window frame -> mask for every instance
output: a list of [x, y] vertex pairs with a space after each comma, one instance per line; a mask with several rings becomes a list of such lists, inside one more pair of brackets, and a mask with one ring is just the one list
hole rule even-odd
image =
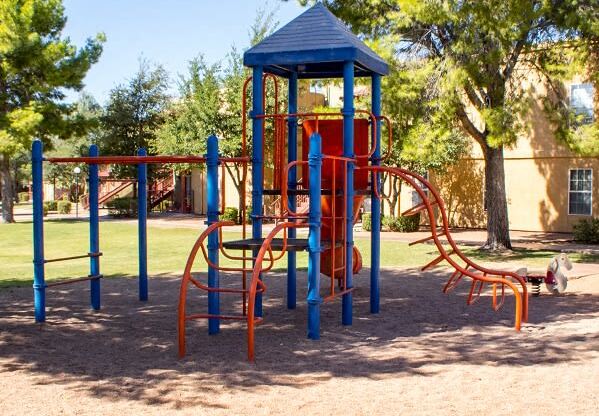
[[[568, 216], [593, 216], [593, 183], [594, 181], [593, 168], [584, 168], [570, 168], [568, 171], [568, 205], [567, 209], [568, 211]], [[571, 206], [570, 201], [571, 192], [580, 193], [584, 193], [589, 192], [590, 196], [590, 211], [588, 214], [572, 213], [570, 211]], [[587, 170], [591, 172], [591, 187], [590, 191], [571, 191], [571, 175], [573, 171], [580, 171], [578, 170], [587, 171]]]

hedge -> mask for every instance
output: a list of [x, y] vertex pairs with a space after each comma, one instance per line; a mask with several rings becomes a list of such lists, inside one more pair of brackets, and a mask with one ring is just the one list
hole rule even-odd
[[27, 192], [22, 192], [18, 193], [18, 198], [19, 202], [23, 203], [29, 201], [29, 193]]
[[384, 218], [383, 223], [390, 231], [395, 232], [413, 232], [418, 231], [420, 222], [420, 215], [416, 214], [417, 215], [396, 217], [397, 218], [390, 217]]
[[590, 220], [584, 219], [573, 226], [574, 240], [578, 242], [594, 244], [599, 244], [599, 218], [594, 218]]
[[129, 197], [123, 197], [119, 198], [115, 198], [111, 200], [106, 203], [106, 207], [107, 207], [110, 215], [114, 217], [136, 217], [138, 212], [137, 199]]
[[233, 207], [226, 207], [223, 214], [221, 214], [220, 219], [222, 221], [232, 221], [236, 224], [239, 224], [239, 212], [237, 208]]
[[58, 201], [57, 206], [57, 210], [59, 214], [70, 214], [72, 206], [72, 203], [68, 201], [63, 201]]

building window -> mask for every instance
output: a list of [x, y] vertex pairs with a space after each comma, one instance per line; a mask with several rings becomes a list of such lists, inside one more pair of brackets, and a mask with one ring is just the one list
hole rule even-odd
[[569, 215], [592, 215], [592, 169], [571, 169], [569, 172]]
[[594, 116], [594, 88], [592, 83], [584, 83], [582, 84], [575, 84], [571, 85], [570, 94], [570, 106], [580, 123], [585, 124], [593, 122]]

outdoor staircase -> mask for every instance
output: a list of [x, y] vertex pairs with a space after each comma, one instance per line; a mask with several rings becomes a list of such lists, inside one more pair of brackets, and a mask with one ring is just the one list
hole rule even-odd
[[175, 185], [173, 176], [169, 175], [168, 177], [161, 180], [155, 181], [149, 188], [149, 193], [148, 191], [149, 199], [148, 206], [151, 211], [154, 208], [164, 201], [170, 198], [174, 193]]
[[[100, 187], [100, 191], [98, 199], [99, 206], [104, 204], [111, 199], [115, 197], [128, 188], [133, 186], [136, 180], [128, 179], [124, 179], [120, 180], [105, 180], [101, 182]], [[81, 197], [81, 202], [84, 209], [89, 209], [89, 195], [87, 194]]]

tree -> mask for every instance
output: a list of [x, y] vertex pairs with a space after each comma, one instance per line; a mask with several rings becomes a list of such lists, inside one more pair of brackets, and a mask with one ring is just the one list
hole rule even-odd
[[69, 40], [60, 38], [66, 22], [62, 0], [3, 0], [0, 4], [0, 179], [2, 183], [2, 223], [14, 222], [13, 209], [13, 174], [10, 169], [11, 159], [28, 151], [33, 138], [37, 136], [49, 144], [49, 138], [56, 136], [67, 138], [83, 127], [65, 117], [73, 110], [73, 106], [62, 102], [67, 89], [80, 90], [83, 86], [82, 80], [89, 69], [100, 57], [104, 36], [100, 33], [93, 39], [88, 39], [84, 47], [78, 50]]
[[[242, 55], [232, 46], [223, 63], [208, 65], [201, 55], [189, 63], [187, 76], [182, 76], [179, 88], [181, 97], [177, 102], [172, 103], [167, 112], [167, 120], [152, 143], [153, 150], [159, 153], [172, 154], [204, 154], [206, 150], [206, 138], [213, 133], [219, 138], [219, 153], [225, 157], [242, 157], [242, 107], [244, 98], [250, 102], [250, 97], [243, 97], [242, 93], [245, 80], [251, 74], [243, 65]], [[256, 19], [250, 29], [250, 44], [254, 45], [273, 32], [277, 24], [274, 20], [274, 13], [259, 10]], [[243, 165], [239, 163], [225, 165], [239, 196], [248, 179], [244, 174]], [[266, 106], [273, 109], [273, 86], [268, 82]], [[181, 165], [174, 168], [180, 171], [189, 170], [191, 166]], [[269, 132], [273, 124], [266, 122], [267, 141], [270, 136]], [[251, 141], [247, 141], [246, 153], [251, 156]], [[239, 213], [246, 202], [239, 198]], [[286, 93], [280, 90], [279, 95], [283, 101]]]
[[[165, 110], [169, 104], [168, 87], [168, 75], [160, 65], [153, 67], [145, 60], [141, 60], [138, 72], [133, 77], [126, 85], [120, 85], [111, 90], [108, 103], [100, 120], [102, 135], [99, 142], [102, 154], [121, 155], [135, 155], [138, 149], [143, 148], [151, 150], [150, 145], [155, 140], [157, 132], [164, 122]], [[136, 167], [129, 165], [112, 165], [112, 174], [119, 178], [130, 178], [136, 176]], [[151, 165], [148, 169], [148, 178], [152, 177], [156, 172]]]
[[[56, 137], [51, 139], [51, 150], [47, 151], [47, 156], [74, 157], [89, 156], [89, 146], [92, 144], [97, 144], [100, 134], [99, 119], [102, 113], [102, 108], [91, 95], [83, 92], [75, 104], [73, 113], [69, 116], [73, 123], [83, 126], [70, 140], [62, 140]], [[68, 164], [48, 164], [44, 170], [45, 179], [53, 184], [55, 192], [57, 187], [72, 189], [76, 181], [73, 171], [73, 166]], [[79, 195], [84, 195], [86, 181], [79, 181], [80, 186]], [[86, 177], [88, 166], [86, 165], [79, 166], [83, 173], [81, 177]], [[75, 192], [71, 192], [71, 197], [74, 198]]]
[[[483, 0], [479, 1], [441, 0], [380, 0], [369, 2], [358, 0], [325, 0], [325, 4], [339, 17], [349, 23], [354, 31], [371, 38], [386, 38], [395, 43], [398, 55], [405, 59], [433, 59], [439, 74], [434, 87], [441, 92], [436, 99], [440, 116], [434, 120], [449, 127], [457, 122], [463, 131], [481, 147], [485, 160], [485, 195], [487, 203], [487, 239], [485, 247], [491, 249], [512, 248], [509, 233], [504, 171], [503, 148], [513, 144], [526, 125], [522, 121], [527, 108], [527, 94], [521, 87], [521, 77], [527, 76], [515, 68], [535, 70], [544, 66], [539, 64], [549, 55], [540, 51], [573, 42], [588, 49], [599, 33], [596, 0]], [[551, 62], [563, 68], [568, 62]]]
[[[443, 172], [447, 166], [456, 162], [468, 149], [466, 136], [452, 123], [440, 122], [439, 118], [442, 114], [439, 110], [439, 91], [431, 87], [437, 74], [435, 62], [422, 60], [407, 62], [403, 62], [392, 56], [382, 52], [392, 68], [389, 76], [385, 77], [382, 84], [383, 112], [391, 121], [393, 132], [393, 143], [388, 163], [424, 174], [430, 171]], [[398, 177], [393, 176], [389, 178], [391, 191], [389, 201], [391, 217], [394, 217], [399, 204], [399, 198], [402, 183]], [[383, 131], [382, 136], [384, 143], [387, 132]], [[385, 131], [387, 126], [382, 124]]]
[[[226, 68], [223, 72], [219, 64], [208, 65], [201, 56], [189, 62], [187, 76], [182, 76], [179, 89], [181, 97], [169, 107], [165, 124], [161, 127], [152, 143], [152, 148], [156, 153], [183, 155], [201, 155], [206, 153], [206, 138], [212, 134], [219, 137], [219, 152], [224, 157], [239, 157], [242, 153], [242, 126], [241, 122], [242, 104], [241, 92], [246, 75], [240, 56], [233, 47], [229, 54]], [[239, 194], [245, 181], [241, 164], [227, 164], [225, 166]], [[180, 165], [173, 167], [179, 172], [188, 171], [192, 165]], [[239, 211], [244, 203], [240, 198]]]
[[[206, 151], [206, 138], [212, 134], [220, 135], [223, 129], [222, 101], [220, 96], [221, 80], [219, 65], [208, 65], [201, 55], [188, 63], [188, 74], [180, 76], [179, 90], [180, 98], [172, 103], [165, 111], [167, 115], [164, 123], [157, 132], [155, 137], [151, 142], [151, 148], [154, 152], [162, 154], [187, 155], [203, 155]], [[175, 169], [180, 172], [189, 170], [191, 165], [174, 165]]]

